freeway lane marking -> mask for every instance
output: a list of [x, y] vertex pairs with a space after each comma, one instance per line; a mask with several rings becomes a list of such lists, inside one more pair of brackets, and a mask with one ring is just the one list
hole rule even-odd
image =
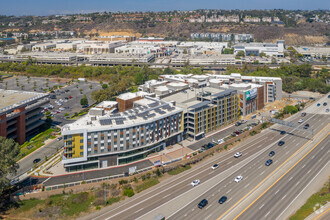
[[[309, 140], [285, 161], [276, 169], [263, 180], [255, 187], [242, 198], [237, 202], [223, 214], [216, 220], [218, 220], [222, 219], [224, 216], [234, 208], [248, 196], [254, 191], [262, 184], [271, 176], [278, 170], [288, 161], [302, 150], [305, 146], [311, 142], [311, 140]], [[324, 131], [328, 126], [326, 126], [317, 133], [314, 137], [318, 135]], [[249, 208], [252, 204], [248, 206], [244, 211]], [[237, 217], [239, 217], [238, 215]]]
[[212, 216], [212, 214], [211, 214], [204, 219], [206, 220]]
[[[301, 158], [289, 169], [278, 179], [269, 187], [260, 195], [237, 216], [233, 219], [235, 220], [240, 216], [250, 207], [261, 197], [270, 189], [280, 180], [289, 172], [302, 160], [316, 148], [325, 138], [327, 138], [330, 133], [329, 131], [328, 134], [323, 138], [311, 149]], [[286, 197], [286, 195], [282, 198], [282, 199]], [[308, 143], [311, 141], [306, 142]], [[321, 132], [323, 130], [322, 128]], [[281, 165], [282, 166], [284, 163]]]
[[138, 210], [133, 213], [137, 213], [143, 210], [145, 208], [142, 208]]
[[210, 205], [206, 207], [206, 210], [212, 206], [212, 204], [210, 204]]
[[169, 195], [166, 195], [162, 198], [165, 198], [171, 195], [172, 194], [167, 194]]
[[262, 207], [266, 204], [262, 204], [259, 208], [259, 210], [263, 208]]
[[282, 198], [281, 200], [283, 200], [287, 195], [286, 193]]
[[265, 216], [266, 217], [270, 214], [270, 210]]
[[251, 184], [247, 183], [249, 184], [246, 184], [244, 188], [246, 188]]
[[[326, 165], [319, 171], [309, 183], [305, 186], [303, 190], [301, 190], [299, 194], [294, 198], [288, 206], [286, 206], [286, 207], [282, 212], [277, 218], [276, 220], [278, 220], [281, 215], [289, 208], [292, 204], [301, 194], [301, 193], [305, 192], [306, 189], [315, 179], [323, 170], [324, 168], [328, 167], [328, 165], [330, 161], [328, 161]], [[315, 218], [314, 220], [315, 220], [319, 218]], [[319, 217], [322, 216], [321, 214]], [[330, 208], [327, 210], [328, 211]]]
[[227, 194], [231, 192], [233, 190], [231, 189], [226, 192]]
[[279, 191], [278, 189], [275, 193], [275, 196]]
[[293, 178], [293, 177], [292, 175], [289, 180], [290, 182]]
[[264, 174], [265, 172], [264, 170], [261, 174], [260, 172], [260, 176]]

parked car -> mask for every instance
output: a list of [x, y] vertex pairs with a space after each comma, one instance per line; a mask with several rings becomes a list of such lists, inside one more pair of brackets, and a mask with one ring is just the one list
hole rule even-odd
[[239, 126], [243, 123], [240, 122], [237, 122], [236, 121], [235, 126]]
[[220, 144], [224, 143], [225, 142], [224, 139], [219, 139], [217, 143]]
[[62, 140], [62, 137], [58, 137], [57, 139], [58, 141]]
[[226, 196], [222, 196], [219, 200], [219, 202], [218, 200], [219, 204], [223, 204], [227, 199], [227, 197]]
[[241, 152], [236, 152], [238, 153], [235, 153], [234, 157], [237, 158], [243, 155], [242, 154]]
[[273, 152], [272, 150], [269, 154], [270, 157], [274, 156], [275, 154], [274, 150]]
[[242, 125], [243, 124], [247, 123], [247, 120], [241, 120]]
[[33, 160], [33, 163], [36, 164], [42, 160], [39, 158], [37, 158]]
[[267, 166], [271, 165], [273, 161], [270, 159], [266, 161], [265, 165]]
[[211, 168], [214, 170], [218, 168], [220, 166], [218, 164], [214, 164]]
[[204, 199], [198, 204], [198, 208], [202, 209], [203, 208], [208, 204], [208, 201], [205, 199]]
[[193, 186], [197, 186], [200, 182], [200, 180], [198, 179], [194, 180], [193, 180], [191, 184]]

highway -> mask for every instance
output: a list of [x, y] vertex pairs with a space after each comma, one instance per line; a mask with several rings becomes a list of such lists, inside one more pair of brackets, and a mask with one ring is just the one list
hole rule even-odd
[[[96, 212], [81, 219], [150, 219], [158, 213], [162, 213], [169, 219], [216, 219], [244, 196], [248, 192], [252, 190], [273, 172], [278, 172], [277, 170], [284, 163], [292, 158], [297, 157], [306, 144], [310, 142], [311, 134], [306, 131], [275, 125], [238, 146], [233, 150], [221, 154], [217, 154], [213, 157], [200, 163], [196, 166], [180, 175], [167, 179], [158, 185], [129, 199]], [[324, 127], [330, 122], [328, 115], [324, 113], [325, 107], [315, 108], [314, 104], [305, 111], [309, 113], [304, 118], [305, 122], [300, 127], [307, 123], [314, 129], [314, 134], [324, 131]], [[268, 154], [272, 149], [277, 154], [272, 158], [274, 162], [271, 166], [265, 166], [265, 161], [269, 158]], [[209, 200], [209, 205], [202, 210], [197, 208], [197, 204], [204, 198]], [[228, 199], [225, 204], [219, 205], [217, 201], [222, 195], [226, 195]], [[201, 179], [201, 184], [193, 188], [189, 183], [195, 179]], [[237, 175], [242, 175], [244, 179], [240, 182], [235, 184], [234, 180]], [[241, 151], [244, 155], [239, 158], [234, 158], [233, 155], [236, 151]], [[300, 113], [290, 118], [291, 121], [297, 122], [300, 118]], [[220, 167], [213, 171], [210, 167], [215, 163], [219, 163]], [[278, 140], [284, 140], [286, 143], [282, 146], [277, 146]], [[288, 132], [284, 135], [280, 134], [281, 129]], [[323, 114], [313, 114], [321, 111]]]
[[[327, 136], [323, 141], [300, 161], [274, 185], [244, 212], [239, 216], [235, 217], [238, 219], [282, 219], [287, 216], [282, 215], [291, 205], [291, 203], [295, 201], [300, 194], [304, 192], [304, 188], [320, 174], [320, 172], [329, 167], [330, 155], [329, 156], [330, 136]], [[317, 163], [315, 162], [315, 158], [317, 158]]]

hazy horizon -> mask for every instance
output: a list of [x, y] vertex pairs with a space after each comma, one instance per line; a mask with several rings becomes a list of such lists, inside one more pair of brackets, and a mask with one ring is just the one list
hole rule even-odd
[[96, 0], [92, 1], [82, 0], [59, 0], [55, 1], [41, 0], [34, 0], [26, 1], [20, 0], [8, 1], [0, 0], [1, 5], [5, 6], [0, 8], [0, 14], [10, 16], [10, 15], [19, 16], [27, 15], [42, 16], [61, 14], [74, 14], [81, 13], [104, 12], [115, 12], [119, 11], [123, 12], [140, 11], [153, 11], [157, 12], [162, 11], [167, 11], [180, 10], [184, 11], [202, 9], [214, 9], [233, 10], [237, 9], [242, 10], [270, 10], [274, 9], [297, 10], [329, 10], [330, 6], [330, 1], [322, 0], [316, 0], [312, 1], [306, 0], [279, 0], [275, 2], [267, 2], [263, 0], [254, 0], [246, 1], [238, 0], [234, 1], [214, 0], [210, 0], [203, 2], [196, 0], [124, 0], [120, 1], [108, 0]]

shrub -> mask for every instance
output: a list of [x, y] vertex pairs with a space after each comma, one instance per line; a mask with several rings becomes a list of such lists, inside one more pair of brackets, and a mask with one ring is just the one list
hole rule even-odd
[[106, 201], [107, 206], [108, 205], [112, 205], [112, 204], [120, 201], [120, 197], [113, 197], [109, 199]]
[[130, 197], [134, 196], [134, 192], [132, 188], [127, 188], [123, 191], [123, 195], [126, 196]]
[[119, 184], [121, 185], [129, 183], [128, 182], [128, 180], [119, 180]]

